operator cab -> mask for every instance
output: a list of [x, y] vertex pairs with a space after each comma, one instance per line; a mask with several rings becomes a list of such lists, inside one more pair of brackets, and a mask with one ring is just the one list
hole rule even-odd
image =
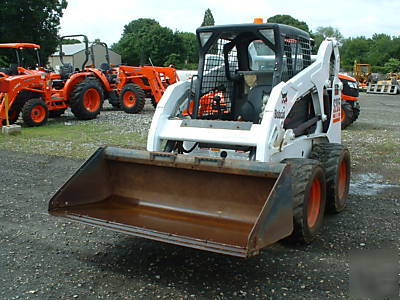
[[192, 119], [205, 119], [252, 122], [256, 124], [261, 121], [260, 116], [267, 101], [273, 87], [282, 81], [286, 81], [311, 64], [311, 41], [307, 32], [285, 25], [265, 23], [263, 24], [248, 24], [223, 26], [201, 27], [197, 31], [200, 53], [200, 59], [198, 73], [198, 79], [187, 110], [186, 110]]
[[19, 67], [26, 69], [30, 69], [34, 70], [41, 66], [39, 52], [40, 46], [36, 44], [28, 43], [4, 43], [0, 45], [0, 72], [10, 76], [20, 75]]

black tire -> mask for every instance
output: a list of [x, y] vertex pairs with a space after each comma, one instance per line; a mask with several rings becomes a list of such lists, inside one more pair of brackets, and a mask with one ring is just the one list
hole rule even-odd
[[111, 104], [113, 108], [118, 109], [120, 108], [120, 103], [119, 102], [117, 103], [112, 102], [112, 104], [110, 101], [110, 105]]
[[355, 104], [354, 102], [353, 109], [353, 118], [352, 123], [356, 121], [358, 119], [360, 112], [360, 106], [358, 102], [358, 100]]
[[323, 167], [318, 161], [310, 159], [286, 159], [282, 162], [291, 165], [292, 186], [293, 208], [293, 232], [286, 240], [290, 242], [299, 242], [307, 244], [311, 242], [316, 236], [322, 226], [324, 216], [326, 201], [326, 189], [325, 172]]
[[22, 117], [24, 122], [27, 126], [31, 126], [31, 127], [44, 125], [47, 122], [48, 118], [48, 110], [47, 106], [44, 101], [40, 98], [34, 98], [25, 102], [25, 103], [22, 108]]
[[116, 92], [114, 91], [107, 93], [107, 98], [109, 102], [112, 106], [114, 108], [120, 108], [120, 105], [119, 98]]
[[326, 171], [327, 211], [334, 213], [340, 213], [346, 206], [349, 190], [351, 167], [349, 150], [340, 144], [330, 143], [322, 143], [320, 144], [315, 144], [311, 153], [310, 158], [319, 160], [324, 167]]
[[64, 113], [66, 109], [58, 109], [54, 110], [50, 110], [49, 113], [49, 118], [57, 118], [61, 116], [63, 113], [64, 115]]
[[[11, 125], [15, 123], [16, 123], [19, 118], [20, 112], [21, 112], [21, 108], [19, 106], [15, 105], [13, 105], [9, 110], [8, 114], [9, 118], [9, 124]], [[7, 125], [7, 122], [5, 118], [3, 121], [2, 119], [2, 124], [3, 126]]]
[[145, 93], [138, 85], [130, 83], [124, 86], [119, 96], [120, 102], [120, 106], [124, 111], [124, 112], [133, 114], [138, 113], [139, 113], [143, 110], [145, 103]]
[[158, 103], [156, 101], [154, 96], [152, 94], [150, 98], [151, 100], [151, 104], [152, 104], [154, 108], [156, 108]]
[[342, 101], [341, 108], [341, 128], [344, 129], [350, 125], [353, 121], [353, 110], [352, 106], [348, 103], [344, 101]]
[[103, 88], [97, 79], [89, 78], [80, 82], [76, 85], [71, 93], [70, 104], [71, 110], [75, 117], [82, 120], [87, 120], [96, 118], [102, 109], [104, 98]]

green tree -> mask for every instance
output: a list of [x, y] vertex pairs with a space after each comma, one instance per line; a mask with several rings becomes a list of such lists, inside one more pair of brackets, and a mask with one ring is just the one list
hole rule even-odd
[[83, 42], [77, 39], [63, 39], [62, 44], [74, 44], [81, 43]]
[[387, 73], [393, 72], [396, 73], [400, 73], [400, 60], [396, 58], [390, 58], [384, 65], [384, 71]]
[[271, 23], [285, 24], [288, 25], [298, 28], [307, 32], [310, 33], [310, 30], [306, 22], [296, 19], [289, 15], [276, 15], [268, 19], [268, 22]]
[[343, 36], [338, 29], [331, 26], [326, 26], [328, 27], [318, 27], [314, 33], [313, 31], [313, 37], [315, 41], [315, 48], [318, 49], [323, 40], [324, 40], [329, 37], [333, 37], [335, 38], [341, 43], [343, 42], [344, 38]]
[[372, 65], [372, 72], [387, 72], [384, 70], [387, 70], [395, 68], [395, 61], [390, 60], [394, 58], [398, 59], [400, 56], [400, 37], [392, 37], [383, 33], [375, 34], [370, 38], [360, 37], [344, 39], [340, 52], [341, 52], [341, 63], [343, 68], [347, 70], [351, 70], [355, 60], [359, 63], [366, 63]]
[[141, 62], [141, 56], [143, 56], [145, 62], [149, 62], [149, 57], [155, 65], [163, 66], [168, 62], [170, 53], [182, 53], [183, 49], [181, 41], [177, 35], [170, 29], [166, 27], [162, 27], [158, 22], [152, 19], [138, 19], [130, 22], [129, 24], [125, 25], [122, 37], [117, 43], [112, 46], [112, 49], [121, 54], [123, 62], [132, 65], [139, 65]]
[[392, 42], [391, 49], [393, 57], [400, 58], [400, 36], [396, 37], [394, 37], [392, 38]]
[[183, 51], [181, 56], [184, 64], [197, 64], [198, 62], [198, 47], [196, 35], [194, 33], [184, 32], [176, 32], [175, 34], [177, 35], [180, 40], [182, 44]]
[[42, 64], [46, 62], [50, 54], [54, 52], [57, 46], [58, 40], [58, 32], [61, 18], [63, 14], [63, 10], [67, 7], [67, 0], [2, 0], [0, 7], [0, 36], [2, 42], [29, 42], [36, 43], [41, 45], [41, 54]]
[[215, 21], [212, 13], [210, 9], [209, 8], [205, 11], [203, 21], [201, 25], [201, 27], [206, 26], [213, 26], [215, 25]]
[[155, 27], [159, 27], [160, 25], [156, 20], [147, 18], [141, 18], [134, 20], [124, 26], [123, 35], [130, 34], [128, 33], [137, 34], [147, 30], [150, 28]]
[[383, 67], [386, 62], [394, 55], [391, 48], [392, 44], [392, 40], [390, 36], [386, 34], [374, 34], [371, 39], [370, 48], [366, 57], [367, 62], [374, 66], [379, 66]]
[[172, 53], [168, 55], [164, 63], [169, 66], [172, 65], [176, 67], [176, 66], [180, 64], [180, 55], [179, 55], [175, 53]]
[[362, 37], [350, 38], [344, 40], [342, 46], [340, 50], [341, 60], [341, 64], [343, 68], [347, 70], [351, 70], [355, 60], [359, 63], [369, 63], [367, 60], [367, 56], [369, 52], [371, 45], [371, 40], [361, 36]]

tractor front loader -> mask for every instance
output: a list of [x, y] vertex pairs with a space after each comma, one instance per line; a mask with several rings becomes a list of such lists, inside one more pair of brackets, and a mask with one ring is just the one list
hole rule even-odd
[[50, 200], [49, 214], [131, 235], [209, 251], [243, 257], [255, 256], [262, 248], [282, 239], [308, 243], [314, 239], [322, 225], [325, 209], [337, 213], [344, 209], [349, 188], [350, 168], [350, 153], [341, 144], [341, 83], [338, 77], [339, 63], [338, 43], [330, 38], [321, 43], [315, 63], [311, 61], [311, 39], [307, 33], [291, 26], [264, 23], [202, 27], [197, 30], [200, 56], [198, 76], [189, 81], [179, 82], [167, 89], [157, 106], [148, 136], [147, 151], [143, 151], [111, 147], [101, 148], [80, 168]]
[[145, 97], [150, 98], [153, 106], [155, 108], [161, 99], [168, 86], [176, 83], [179, 79], [175, 68], [167, 67], [141, 66], [137, 67], [121, 65], [117, 68], [118, 76], [118, 82], [117, 89], [119, 93], [120, 105], [123, 110], [128, 113], [138, 113], [142, 111], [145, 103]]
[[[51, 89], [51, 81], [60, 77], [55, 74], [51, 74], [41, 66], [39, 52], [40, 46], [32, 43], [6, 43], [0, 45], [0, 49], [8, 51], [8, 57], [12, 63], [9, 68], [0, 68], [0, 126], [5, 125], [7, 117], [6, 112], [8, 105], [8, 116], [10, 124], [15, 123], [21, 114], [25, 124], [29, 126], [38, 126], [46, 123], [50, 107], [57, 108], [57, 104], [49, 97], [46, 97], [46, 93]], [[31, 57], [36, 57], [36, 62], [34, 66], [27, 66], [24, 55], [30, 50], [36, 53]]]

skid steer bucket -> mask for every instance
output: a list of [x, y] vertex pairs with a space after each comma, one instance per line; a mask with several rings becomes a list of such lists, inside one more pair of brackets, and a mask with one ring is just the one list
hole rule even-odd
[[250, 161], [199, 157], [106, 147], [98, 149], [92, 156], [51, 199], [49, 205], [49, 214], [68, 218], [85, 223], [132, 235], [189, 247], [237, 256], [246, 257], [257, 254], [260, 249], [290, 234], [293, 228], [292, 213], [290, 166], [282, 164], [272, 164]]

